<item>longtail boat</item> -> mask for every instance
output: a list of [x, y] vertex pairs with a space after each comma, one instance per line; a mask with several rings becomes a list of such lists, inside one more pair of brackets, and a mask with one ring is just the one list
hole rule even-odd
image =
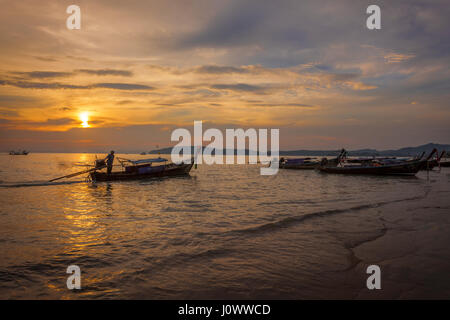
[[413, 162], [409, 162], [394, 164], [365, 165], [345, 166], [337, 166], [331, 167], [327, 166], [319, 167], [319, 171], [329, 173], [348, 174], [358, 174], [381, 175], [415, 175], [419, 170], [421, 165], [421, 161], [415, 161]]
[[[424, 160], [419, 170], [433, 170], [433, 168], [439, 166], [440, 157], [438, 153], [438, 150], [435, 148], [427, 158], [425, 162]], [[430, 159], [432, 158], [435, 153], [436, 155], [436, 159]]]
[[[171, 176], [175, 176], [188, 175], [194, 163], [193, 159], [188, 163], [174, 164], [176, 163], [167, 163], [168, 160], [161, 158], [137, 160], [135, 161], [126, 159], [118, 158], [123, 167], [123, 171], [118, 171], [109, 173], [99, 171], [105, 167], [104, 160], [96, 160], [96, 166], [100, 170], [94, 170], [89, 173], [92, 181], [99, 181], [97, 182], [110, 181], [138, 180]], [[156, 164], [161, 163], [163, 164]]]
[[437, 150], [435, 148], [425, 160], [420, 159], [406, 160], [401, 160], [385, 162], [380, 161], [366, 162], [362, 163], [359, 165], [345, 165], [345, 155], [339, 159], [339, 164], [336, 166], [328, 166], [326, 159], [323, 160], [320, 167], [318, 168], [321, 172], [343, 174], [355, 174], [378, 175], [414, 175], [424, 167], [426, 167], [430, 159]]
[[279, 168], [283, 169], [287, 169], [308, 170], [313, 170], [317, 168], [320, 164], [320, 162], [319, 161], [312, 158], [294, 158], [296, 159], [288, 158], [280, 158]]
[[11, 151], [10, 150], [9, 155], [28, 155], [29, 152], [25, 150], [21, 151], [20, 150], [18, 151]]
[[[284, 158], [280, 158], [279, 167], [281, 169], [285, 169], [308, 170], [312, 170], [317, 169], [321, 165], [321, 161], [315, 158], [305, 157], [307, 158]], [[337, 165], [339, 161], [346, 153], [345, 149], [342, 149], [337, 157], [332, 159], [326, 159], [328, 166]]]
[[373, 157], [369, 158], [365, 157], [367, 158], [353, 158], [347, 159], [347, 162], [350, 163], [367, 163], [377, 161], [396, 161], [398, 160], [397, 157]]
[[450, 154], [445, 151], [443, 151], [443, 152], [440, 159], [440, 167], [450, 167]]

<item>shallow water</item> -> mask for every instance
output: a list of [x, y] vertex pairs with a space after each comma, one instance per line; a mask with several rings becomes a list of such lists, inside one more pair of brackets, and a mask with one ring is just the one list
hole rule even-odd
[[[260, 176], [259, 165], [200, 165], [186, 177], [94, 184], [85, 181], [84, 177], [48, 184], [48, 179], [83, 170], [77, 162], [92, 162], [96, 156], [91, 154], [31, 154], [27, 156], [0, 155], [0, 298], [188, 298], [296, 298], [300, 297], [329, 298], [352, 295], [351, 289], [335, 289], [333, 283], [355, 264], [348, 248], [383, 235], [386, 231], [375, 212], [386, 206], [424, 200], [435, 184], [450, 191], [448, 170], [437, 173], [420, 172], [415, 178], [331, 175], [310, 171], [280, 170], [276, 176]], [[66, 288], [67, 266], [75, 264], [82, 269], [82, 290], [73, 293]], [[137, 155], [121, 155], [132, 159], [143, 158]]]

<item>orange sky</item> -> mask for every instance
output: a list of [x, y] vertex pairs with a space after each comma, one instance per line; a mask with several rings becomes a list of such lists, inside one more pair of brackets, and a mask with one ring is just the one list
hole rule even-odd
[[408, 2], [386, 3], [382, 10], [382, 30], [370, 31], [365, 28], [365, 4], [354, 5], [352, 1], [325, 1], [321, 6], [312, 1], [274, 1], [270, 4], [253, 1], [203, 1], [78, 1], [82, 14], [81, 30], [67, 30], [65, 23], [68, 16], [65, 11], [72, 1], [2, 1], [0, 19], [0, 149], [27, 148], [36, 151], [101, 151], [113, 147], [120, 150], [147, 150], [170, 145], [170, 131], [177, 127], [192, 128], [193, 120], [202, 120], [210, 127], [257, 127], [280, 128], [281, 149], [348, 148], [388, 148], [432, 142], [450, 143], [449, 77], [448, 26], [448, 8], [443, 0], [416, 7]]

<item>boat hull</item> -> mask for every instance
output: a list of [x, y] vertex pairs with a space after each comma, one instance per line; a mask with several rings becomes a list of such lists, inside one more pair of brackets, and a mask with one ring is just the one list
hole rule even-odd
[[447, 162], [442, 162], [440, 163], [440, 167], [450, 167], [450, 161], [445, 161]]
[[280, 169], [286, 169], [303, 170], [312, 170], [316, 169], [319, 165], [318, 161], [317, 163], [291, 164], [280, 164]]
[[401, 164], [397, 164], [377, 166], [364, 166], [332, 167], [321, 167], [318, 169], [322, 172], [341, 174], [353, 174], [376, 175], [414, 175], [418, 172], [422, 165], [422, 161], [417, 161], [415, 162], [409, 162]]
[[90, 173], [90, 176], [93, 181], [101, 182], [106, 181], [118, 181], [139, 180], [172, 176], [180, 176], [189, 174], [190, 171], [194, 163], [189, 164], [179, 164], [181, 165], [172, 164], [161, 166], [156, 166], [152, 168], [155, 170], [150, 170], [144, 173], [140, 173], [136, 172], [132, 173], [122, 172], [112, 172], [108, 174], [104, 172], [95, 171]]

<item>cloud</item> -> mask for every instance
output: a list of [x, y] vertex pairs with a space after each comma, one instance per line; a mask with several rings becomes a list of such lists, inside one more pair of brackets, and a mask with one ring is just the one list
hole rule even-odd
[[42, 61], [49, 62], [55, 62], [59, 60], [55, 59], [57, 58], [51, 57], [35, 56], [34, 58]]
[[84, 73], [92, 75], [107, 76], [105, 75], [120, 76], [129, 77], [134, 76], [132, 72], [127, 70], [107, 69], [80, 69], [76, 72]]
[[57, 118], [55, 119], [47, 119], [46, 121], [42, 122], [33, 122], [33, 124], [38, 125], [64, 125], [76, 123], [80, 122], [76, 120], [71, 118]]
[[20, 88], [27, 89], [86, 89], [101, 88], [121, 90], [129, 91], [134, 90], [152, 90], [155, 88], [150, 86], [138, 84], [122, 83], [97, 83], [89, 85], [77, 85], [67, 84], [55, 82], [48, 83], [40, 82], [18, 81], [0, 80], [0, 85], [8, 85]]
[[85, 89], [89, 88], [88, 86], [76, 85], [64, 84], [56, 82], [49, 83], [41, 82], [18, 81], [1, 81], [0, 79], [0, 85], [8, 85], [20, 88], [27, 89]]
[[99, 88], [106, 88], [120, 90], [152, 90], [156, 88], [150, 86], [137, 84], [121, 83], [98, 83], [93, 85], [90, 87]]
[[5, 109], [1, 108], [3, 109], [0, 109], [0, 114], [1, 116], [12, 117], [18, 117], [19, 115], [19, 113], [18, 112], [13, 110]]
[[398, 63], [406, 61], [410, 59], [414, 58], [414, 55], [410, 55], [397, 53], [389, 53], [384, 56], [386, 63]]
[[194, 73], [207, 74], [223, 74], [238, 73], [240, 74], [249, 72], [249, 69], [244, 68], [240, 67], [227, 66], [207, 65], [203, 65], [205, 66], [200, 66], [193, 69]]
[[[1, 105], [6, 104], [15, 103], [19, 101], [22, 102], [35, 102], [38, 100], [33, 97], [27, 96], [9, 95], [0, 95], [0, 103]], [[0, 82], [0, 86], [2, 84], [1, 80]]]
[[338, 74], [334, 73], [329, 73], [324, 75], [333, 81], [339, 81], [337, 82], [344, 81], [349, 81], [354, 79], [360, 76], [359, 74], [353, 73], [342, 73]]
[[314, 108], [317, 106], [307, 104], [295, 103], [285, 103], [282, 102], [278, 103], [258, 103], [252, 104], [253, 106], [264, 107], [291, 107], [310, 108]]
[[136, 101], [133, 100], [122, 100], [115, 103], [118, 105], [124, 105], [131, 104]]
[[216, 84], [209, 86], [213, 89], [222, 90], [228, 90], [240, 92], [249, 92], [261, 94], [265, 93], [266, 89], [265, 87], [257, 85], [252, 85], [243, 83], [239, 83], [237, 84]]
[[50, 129], [56, 129], [59, 127], [65, 128], [70, 125], [79, 124], [80, 121], [72, 118], [66, 117], [60, 118], [50, 118], [44, 121], [32, 121], [28, 120], [16, 119], [10, 120], [4, 119], [3, 125], [12, 129], [20, 128], [29, 130]]
[[67, 77], [73, 75], [73, 73], [69, 72], [64, 72], [44, 71], [33, 71], [29, 72], [13, 72], [13, 74], [15, 74], [23, 76], [27, 78], [37, 79], [56, 78]]

